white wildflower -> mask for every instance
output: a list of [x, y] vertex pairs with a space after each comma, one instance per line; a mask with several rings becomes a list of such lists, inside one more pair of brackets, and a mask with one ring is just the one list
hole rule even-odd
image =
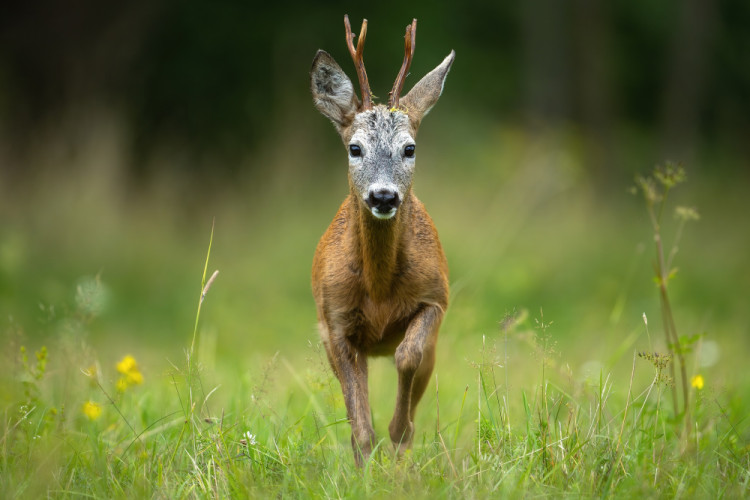
[[256, 435], [252, 434], [250, 431], [246, 431], [243, 435], [244, 436], [242, 440], [240, 441], [243, 445], [250, 446], [254, 446], [257, 444]]

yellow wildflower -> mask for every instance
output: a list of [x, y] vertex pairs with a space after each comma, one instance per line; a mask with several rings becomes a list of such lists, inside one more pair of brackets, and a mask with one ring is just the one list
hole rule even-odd
[[702, 375], [699, 374], [692, 377], [691, 382], [692, 387], [696, 388], [697, 390], [701, 390], [704, 386], [704, 379]]
[[102, 412], [102, 408], [100, 404], [91, 401], [87, 401], [82, 407], [82, 411], [86, 417], [93, 421], [99, 418]]
[[123, 392], [130, 386], [135, 385], [139, 385], [143, 383], [143, 376], [139, 370], [135, 359], [130, 355], [126, 355], [121, 361], [117, 363], [117, 371], [121, 373], [122, 375], [117, 383], [117, 390]]
[[117, 363], [117, 371], [125, 375], [134, 370], [137, 371], [138, 369], [136, 360], [130, 355], [126, 355], [121, 361]]

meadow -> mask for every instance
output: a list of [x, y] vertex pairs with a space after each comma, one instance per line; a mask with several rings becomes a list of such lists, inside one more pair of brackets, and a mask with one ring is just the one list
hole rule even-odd
[[[435, 220], [451, 267], [451, 304], [441, 330], [436, 370], [416, 417], [414, 447], [402, 457], [394, 456], [386, 431], [395, 400], [396, 374], [390, 358], [371, 363], [370, 392], [375, 429], [382, 442], [362, 471], [354, 466], [342, 396], [318, 342], [309, 273], [314, 246], [346, 193], [344, 156], [330, 129], [299, 140], [295, 147], [310, 152], [303, 158], [286, 159], [284, 143], [270, 144], [252, 160], [265, 165], [232, 183], [211, 179], [210, 170], [194, 181], [169, 172], [140, 188], [128, 188], [117, 167], [121, 152], [105, 126], [92, 131], [90, 144], [71, 156], [44, 153], [38, 177], [23, 187], [2, 186], [0, 260], [3, 361], [0, 371], [0, 495], [4, 498], [223, 498], [227, 497], [342, 498], [465, 498], [550, 496], [736, 498], [747, 496], [750, 485], [750, 376], [744, 368], [750, 348], [750, 232], [747, 225], [747, 172], [731, 179], [712, 172], [711, 164], [734, 161], [710, 149], [685, 162], [687, 181], [673, 187], [661, 216], [671, 314], [679, 340], [669, 350], [654, 263], [658, 261], [647, 204], [634, 179], [662, 162], [651, 146], [631, 137], [616, 146], [622, 168], [598, 178], [581, 168], [584, 139], [571, 130], [536, 135], [507, 126], [461, 127], [461, 115], [446, 112], [455, 122], [425, 126], [414, 188]], [[675, 218], [676, 207], [696, 207], [700, 220]], [[684, 382], [688, 392], [687, 412], [681, 395]], [[682, 379], [678, 355], [684, 359], [686, 379]], [[742, 172], [726, 164], [721, 172]]]

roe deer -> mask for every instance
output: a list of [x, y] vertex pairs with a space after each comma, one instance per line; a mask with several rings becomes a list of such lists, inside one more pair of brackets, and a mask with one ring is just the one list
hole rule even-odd
[[406, 28], [404, 60], [390, 96], [388, 106], [373, 104], [362, 56], [367, 24], [364, 20], [355, 50], [349, 19], [345, 16], [346, 42], [355, 64], [362, 94], [362, 102], [357, 97], [350, 80], [329, 54], [319, 49], [314, 59], [311, 71], [311, 86], [315, 107], [333, 122], [348, 151], [350, 192], [318, 244], [313, 262], [312, 283], [321, 337], [330, 363], [340, 383], [352, 432], [351, 440], [357, 465], [361, 466], [371, 453], [375, 441], [368, 396], [367, 356], [394, 355], [398, 376], [398, 389], [394, 415], [389, 426], [390, 438], [399, 453], [410, 446], [414, 432], [413, 418], [416, 407], [426, 388], [434, 365], [438, 332], [449, 298], [448, 267], [436, 230], [425, 208], [411, 190], [415, 161], [415, 137], [421, 121], [438, 99], [455, 55], [453, 51], [433, 70], [420, 80], [407, 95], [399, 97], [414, 53], [416, 19]]

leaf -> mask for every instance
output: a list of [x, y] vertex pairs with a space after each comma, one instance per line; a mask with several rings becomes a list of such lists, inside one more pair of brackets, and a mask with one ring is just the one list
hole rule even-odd
[[683, 336], [680, 338], [680, 342], [684, 344], [692, 344], [696, 342], [702, 338], [704, 334], [702, 333], [698, 333], [690, 336]]

